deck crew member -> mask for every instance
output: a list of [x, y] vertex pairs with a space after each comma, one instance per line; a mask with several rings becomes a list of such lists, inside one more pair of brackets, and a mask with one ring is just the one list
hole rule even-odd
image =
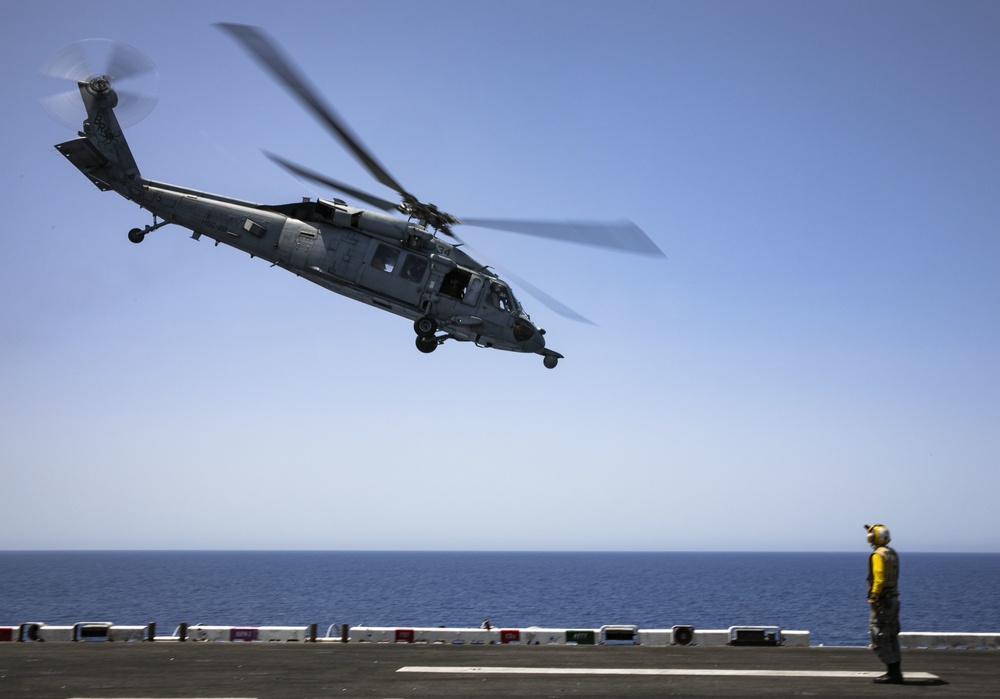
[[890, 535], [886, 526], [882, 524], [866, 525], [867, 541], [872, 547], [868, 568], [868, 600], [870, 607], [870, 637], [873, 650], [879, 658], [887, 667], [886, 673], [874, 679], [875, 683], [903, 683], [903, 678], [900, 669], [900, 651], [898, 636], [900, 628], [899, 619], [898, 579], [899, 563], [897, 552], [888, 546]]

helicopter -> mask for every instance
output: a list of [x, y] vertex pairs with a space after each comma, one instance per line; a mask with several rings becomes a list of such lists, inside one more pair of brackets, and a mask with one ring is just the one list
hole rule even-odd
[[[113, 191], [153, 214], [152, 224], [128, 231], [128, 240], [137, 244], [166, 224], [190, 229], [195, 240], [205, 237], [258, 257], [329, 290], [412, 321], [417, 350], [430, 354], [447, 340], [473, 343], [479, 347], [541, 355], [545, 368], [554, 368], [563, 355], [545, 346], [545, 332], [532, 321], [506, 281], [490, 266], [474, 259], [454, 229], [460, 225], [509, 231], [639, 254], [663, 256], [656, 244], [633, 223], [562, 222], [459, 218], [411, 195], [384, 167], [263, 30], [249, 25], [223, 23], [214, 25], [237, 42], [325, 127], [378, 182], [396, 193], [396, 201], [365, 192], [279, 156], [264, 152], [273, 162], [295, 176], [348, 196], [378, 210], [355, 207], [338, 198], [305, 198], [292, 204], [266, 205], [143, 178], [115, 111], [123, 105], [149, 110], [152, 99], [116, 91], [116, 82], [154, 71], [150, 62], [130, 46], [116, 43], [104, 70], [93, 71], [73, 50], [48, 62], [42, 74], [72, 81], [87, 113], [77, 138], [54, 146], [101, 191]], [[591, 322], [520, 278], [505, 272], [509, 279], [558, 314], [582, 322]]]

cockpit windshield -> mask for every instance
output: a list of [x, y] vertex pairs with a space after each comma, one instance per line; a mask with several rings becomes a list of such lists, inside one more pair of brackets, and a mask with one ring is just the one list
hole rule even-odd
[[504, 283], [497, 281], [493, 281], [490, 285], [489, 293], [487, 297], [487, 303], [491, 306], [500, 310], [516, 315], [521, 313], [520, 306], [514, 297], [510, 289]]

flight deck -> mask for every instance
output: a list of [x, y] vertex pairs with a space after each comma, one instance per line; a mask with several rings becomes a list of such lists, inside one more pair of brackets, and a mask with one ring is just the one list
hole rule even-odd
[[205, 698], [370, 697], [571, 696], [575, 697], [750, 696], [872, 696], [971, 697], [1000, 696], [1000, 656], [996, 650], [916, 649], [903, 653], [904, 685], [875, 685], [871, 679], [884, 670], [869, 649], [857, 647], [778, 647], [595, 645], [475, 645], [388, 643], [34, 643], [0, 643], [0, 696], [45, 699]]

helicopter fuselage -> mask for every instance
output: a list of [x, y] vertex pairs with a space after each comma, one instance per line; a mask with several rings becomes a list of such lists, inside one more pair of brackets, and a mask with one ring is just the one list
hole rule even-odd
[[417, 349], [429, 353], [447, 339], [474, 342], [477, 346], [544, 355], [546, 366], [553, 367], [561, 355], [545, 348], [544, 332], [535, 326], [503, 280], [459, 248], [429, 233], [424, 226], [379, 212], [352, 207], [339, 200], [309, 199], [282, 205], [263, 205], [142, 178], [113, 111], [118, 99], [105, 80], [100, 78], [78, 84], [88, 115], [79, 138], [55, 146], [102, 191], [115, 191], [153, 214], [154, 224], [128, 233], [131, 241], [140, 243], [147, 233], [171, 223], [192, 231], [194, 240], [206, 237], [258, 257], [339, 294], [414, 321]]

